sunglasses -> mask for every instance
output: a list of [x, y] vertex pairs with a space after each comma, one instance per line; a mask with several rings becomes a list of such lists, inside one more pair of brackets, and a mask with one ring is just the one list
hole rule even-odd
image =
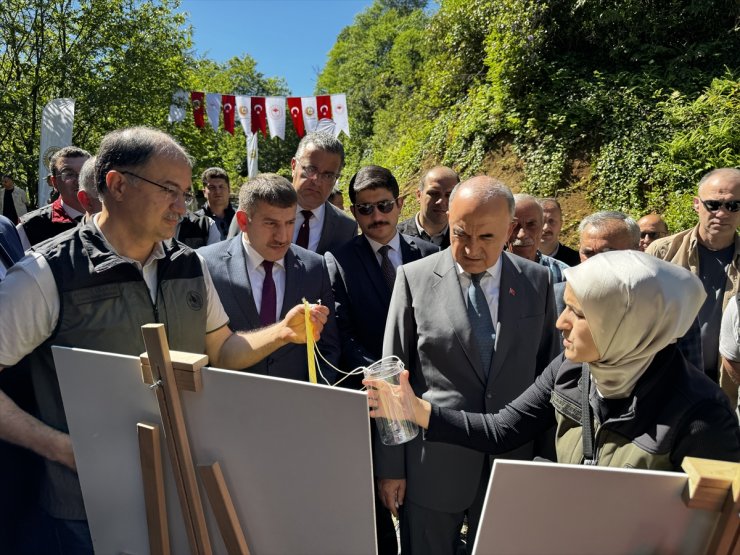
[[705, 200], [699, 199], [700, 201], [709, 212], [717, 212], [722, 206], [726, 211], [733, 212], [737, 212], [740, 208], [740, 200], [723, 201], [713, 200]]
[[640, 232], [640, 238], [644, 239], [645, 238], [655, 239], [659, 237], [659, 232], [650, 232], [644, 231], [646, 232]]
[[376, 207], [381, 213], [386, 214], [391, 212], [396, 204], [397, 198], [392, 200], [385, 200], [374, 203], [356, 204], [355, 208], [360, 214], [364, 216], [368, 216], [372, 214]]

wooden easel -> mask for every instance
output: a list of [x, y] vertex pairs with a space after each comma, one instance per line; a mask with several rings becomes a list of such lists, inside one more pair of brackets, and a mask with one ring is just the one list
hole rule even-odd
[[685, 457], [682, 463], [682, 468], [689, 478], [684, 494], [684, 500], [689, 508], [701, 509], [721, 513], [708, 544], [706, 553], [713, 555], [740, 555], [740, 464], [690, 457]]
[[[208, 356], [169, 350], [163, 324], [149, 324], [141, 327], [147, 352], [140, 356], [143, 381], [155, 390], [167, 444], [167, 449], [174, 475], [188, 539], [193, 555], [211, 555], [212, 551], [181, 403], [179, 390], [198, 392], [202, 389], [201, 369], [208, 363]], [[170, 547], [164, 489], [164, 478], [159, 427], [148, 423], [137, 424], [151, 554], [169, 555]], [[199, 465], [198, 470], [229, 555], [249, 555], [249, 550], [219, 463]]]

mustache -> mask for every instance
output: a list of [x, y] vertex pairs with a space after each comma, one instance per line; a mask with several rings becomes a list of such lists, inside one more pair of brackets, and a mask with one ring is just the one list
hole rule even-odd
[[368, 226], [369, 229], [373, 229], [387, 225], [391, 225], [386, 221], [376, 221], [378, 222], [374, 222]]

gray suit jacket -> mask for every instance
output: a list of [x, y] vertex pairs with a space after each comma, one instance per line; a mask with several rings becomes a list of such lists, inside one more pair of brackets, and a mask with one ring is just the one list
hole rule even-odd
[[[493, 363], [489, 376], [484, 375], [479, 353], [468, 319], [466, 307], [450, 248], [400, 268], [398, 272], [385, 331], [383, 354], [400, 356], [411, 374], [411, 383], [417, 395], [439, 406], [476, 413], [495, 412], [520, 395], [558, 353], [553, 294], [549, 271], [543, 266], [504, 252], [502, 262], [497, 333]], [[406, 497], [413, 502], [434, 510], [449, 512], [462, 511], [471, 505], [476, 494], [486, 455], [467, 448], [441, 443], [425, 442], [421, 435], [404, 446], [379, 446], [376, 450], [376, 478], [407, 478]], [[533, 457], [532, 443], [508, 454], [506, 458], [528, 459]]]
[[358, 226], [356, 221], [327, 201], [325, 204], [325, 215], [321, 235], [316, 252], [322, 255], [329, 251], [335, 250], [350, 240], [358, 234]]
[[[204, 257], [220, 299], [230, 320], [230, 327], [235, 330], [246, 331], [262, 327], [248, 275], [246, 256], [241, 235], [197, 250]], [[319, 300], [330, 308], [331, 312], [317, 345], [324, 357], [336, 366], [340, 355], [339, 337], [334, 316], [334, 300], [326, 265], [323, 257], [292, 244], [285, 256], [286, 279], [284, 298], [280, 314], [282, 318], [294, 306], [302, 302], [302, 296], [311, 302]], [[291, 344], [280, 348], [259, 363], [244, 370], [249, 372], [304, 381], [308, 381], [306, 345]], [[322, 363], [322, 373], [331, 384], [336, 381], [336, 372]]]

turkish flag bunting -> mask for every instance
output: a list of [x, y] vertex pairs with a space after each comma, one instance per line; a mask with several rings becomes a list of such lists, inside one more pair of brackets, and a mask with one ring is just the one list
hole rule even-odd
[[235, 95], [222, 95], [223, 124], [226, 131], [233, 135], [234, 133], [235, 111]]
[[251, 97], [251, 110], [252, 114], [251, 123], [251, 131], [255, 134], [258, 130], [262, 131], [263, 136], [267, 137], [267, 128], [265, 98], [263, 97]]
[[193, 111], [194, 120], [196, 127], [201, 128], [205, 127], [204, 114], [204, 92], [191, 91], [191, 100]]
[[316, 97], [317, 108], [318, 112], [318, 119], [332, 119], [331, 99], [329, 95], [322, 95]]
[[288, 97], [287, 102], [290, 115], [295, 129], [299, 137], [303, 137], [305, 135], [305, 131], [302, 114], [301, 97]]

